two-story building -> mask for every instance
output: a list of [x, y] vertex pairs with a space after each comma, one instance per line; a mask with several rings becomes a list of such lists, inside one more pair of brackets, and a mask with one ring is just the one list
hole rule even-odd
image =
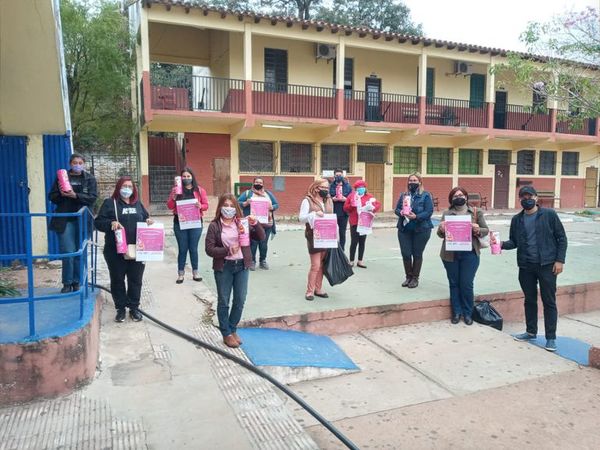
[[[532, 182], [549, 206], [571, 208], [598, 205], [599, 130], [596, 119], [570, 123], [561, 111], [569, 107], [517, 87], [509, 75], [497, 76], [489, 69], [505, 60], [507, 52], [503, 50], [300, 19], [214, 9], [172, 0], [145, 0], [130, 7], [130, 17], [137, 44], [136, 100], [140, 119], [140, 152], [144, 200], [163, 203], [165, 198], [150, 198], [150, 156], [152, 135], [168, 132], [182, 135], [185, 158], [211, 196], [234, 190], [236, 183], [248, 183], [258, 174], [278, 197], [283, 213], [295, 213], [311, 180], [338, 167], [346, 171], [351, 181], [363, 177], [386, 211], [392, 209], [411, 172], [421, 171], [426, 187], [444, 208], [449, 190], [457, 184], [487, 200], [487, 207], [508, 208], [518, 207], [517, 189]], [[188, 68], [172, 76], [152, 76], [155, 63]]]

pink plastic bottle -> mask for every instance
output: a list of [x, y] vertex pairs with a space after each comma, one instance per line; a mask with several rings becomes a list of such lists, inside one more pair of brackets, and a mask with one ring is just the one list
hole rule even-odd
[[175, 194], [179, 195], [183, 194], [183, 192], [181, 176], [176, 176], [175, 179]]
[[245, 247], [250, 246], [250, 236], [249, 223], [247, 218], [243, 218], [239, 220], [239, 244], [241, 247]]
[[59, 187], [62, 192], [68, 192], [72, 191], [72, 187], [69, 180], [67, 171], [64, 169], [59, 169], [57, 172], [57, 176]]
[[118, 254], [125, 254], [127, 251], [127, 246], [128, 248], [126, 237], [125, 229], [123, 228], [119, 228], [115, 230], [114, 229], [116, 245], [116, 249]]
[[343, 194], [342, 187], [342, 185], [336, 185], [336, 198], [338, 199], [342, 198]]
[[491, 232], [494, 238], [494, 242], [490, 245], [492, 255], [497, 255], [501, 254], [501, 248], [500, 233], [496, 231], [492, 231], [494, 232]]
[[409, 215], [412, 211], [412, 209], [410, 205], [410, 197], [407, 195], [405, 195], [403, 199], [402, 214], [405, 215]]

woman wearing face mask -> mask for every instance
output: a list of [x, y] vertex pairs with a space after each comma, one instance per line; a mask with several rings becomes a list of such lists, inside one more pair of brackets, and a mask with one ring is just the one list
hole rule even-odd
[[[215, 217], [209, 226], [206, 237], [205, 246], [206, 254], [213, 258], [213, 267], [218, 296], [217, 315], [224, 344], [232, 348], [239, 347], [242, 342], [236, 332], [238, 324], [241, 318], [247, 293], [248, 277], [248, 270], [252, 264], [252, 258], [250, 246], [245, 244], [243, 234], [249, 232], [248, 245], [251, 239], [260, 241], [265, 238], [265, 233], [260, 223], [252, 216], [248, 216], [249, 230], [245, 229], [241, 220], [243, 216], [239, 205], [233, 194], [226, 193], [219, 198]], [[233, 298], [231, 310], [229, 304], [233, 291]]]
[[309, 301], [313, 301], [315, 296], [323, 298], [328, 298], [328, 294], [322, 291], [323, 269], [324, 259], [327, 253], [326, 249], [316, 249], [314, 246], [314, 240], [313, 233], [314, 221], [316, 217], [323, 217], [324, 214], [333, 214], [333, 204], [329, 194], [329, 182], [325, 179], [316, 179], [309, 187], [306, 195], [301, 204], [299, 215], [300, 222], [305, 224], [305, 236], [307, 243], [311, 264], [309, 272], [305, 299]]
[[187, 167], [180, 172], [183, 187], [182, 192], [184, 193], [178, 195], [174, 186], [167, 202], [168, 208], [173, 212], [174, 218], [173, 229], [178, 245], [178, 277], [175, 283], [180, 284], [184, 281], [186, 259], [189, 251], [194, 281], [202, 281], [198, 271], [199, 267], [198, 260], [198, 245], [202, 232], [202, 227], [182, 230], [179, 223], [179, 218], [177, 214], [176, 201], [196, 199], [196, 206], [200, 212], [201, 219], [204, 211], [208, 209], [208, 201], [206, 191], [198, 185], [195, 175], [191, 168]]
[[256, 266], [256, 258], [257, 248], [259, 251], [259, 267], [264, 270], [268, 270], [269, 266], [266, 260], [268, 251], [268, 241], [271, 234], [276, 235], [276, 229], [274, 212], [278, 209], [279, 205], [275, 197], [271, 191], [264, 189], [264, 181], [262, 177], [255, 177], [253, 181], [253, 185], [251, 189], [245, 191], [239, 196], [238, 201], [243, 208], [243, 212], [245, 216], [249, 216], [251, 212], [251, 201], [264, 201], [268, 203], [269, 207], [268, 223], [261, 224], [265, 232], [265, 238], [260, 241], [252, 240], [251, 245], [252, 259], [253, 263], [250, 270], [255, 270]]
[[[408, 191], [401, 194], [395, 209], [395, 213], [399, 218], [397, 225], [399, 242], [405, 270], [406, 278], [401, 286], [415, 289], [418, 285], [423, 259], [423, 252], [430, 237], [433, 226], [431, 219], [433, 212], [433, 201], [430, 193], [423, 189], [422, 178], [420, 173], [415, 172], [408, 177]], [[403, 207], [405, 202], [409, 203], [410, 211]]]
[[[97, 198], [97, 184], [94, 176], [84, 170], [85, 160], [83, 156], [73, 152], [70, 158], [70, 169], [67, 173], [72, 190], [64, 193], [56, 179], [48, 195], [49, 200], [56, 205], [55, 213], [70, 213], [79, 211], [84, 206], [93, 208]], [[58, 234], [59, 242], [59, 252], [64, 253], [71, 253], [79, 250], [79, 217], [53, 217], [50, 222], [49, 229], [54, 231]], [[79, 290], [80, 286], [80, 257], [62, 258], [62, 286], [61, 293], [65, 293]], [[88, 220], [86, 215], [83, 220]]]
[[[124, 258], [124, 254], [117, 254], [115, 235], [114, 231], [121, 228], [125, 230], [127, 244], [136, 244], [137, 232], [137, 222], [145, 222], [149, 225], [153, 223], [146, 209], [139, 199], [137, 189], [131, 177], [123, 176], [118, 181], [112, 196], [104, 200], [99, 213], [95, 220], [95, 225], [98, 230], [105, 233], [105, 242], [103, 254], [109, 270], [111, 291], [117, 312], [115, 322], [124, 322], [126, 315], [126, 308], [129, 308], [130, 316], [133, 321], [142, 321], [142, 315], [138, 310], [140, 302], [143, 276], [146, 263]], [[127, 277], [127, 288], [125, 283]]]
[[[451, 322], [456, 325], [462, 316], [466, 325], [473, 324], [472, 313], [474, 302], [474, 293], [473, 284], [480, 259], [480, 243], [478, 237], [486, 236], [489, 231], [483, 214], [481, 210], [470, 207], [467, 202], [468, 194], [466, 190], [460, 187], [455, 187], [450, 192], [448, 198], [450, 205], [449, 209], [444, 212], [437, 233], [443, 240], [440, 256], [446, 270], [449, 283], [452, 312]], [[446, 242], [446, 228], [445, 218], [452, 215], [467, 215], [472, 223], [472, 251], [447, 251], [445, 246]]]
[[363, 261], [367, 236], [359, 234], [357, 230], [358, 224], [358, 216], [361, 211], [368, 211], [373, 213], [378, 212], [381, 206], [379, 201], [373, 198], [371, 194], [367, 192], [367, 183], [363, 180], [359, 180], [354, 183], [354, 190], [348, 197], [344, 205], [344, 209], [349, 215], [349, 219], [351, 234], [350, 257], [350, 262], [353, 267], [357, 247], [358, 245], [358, 260], [356, 265], [361, 268], [367, 268]]

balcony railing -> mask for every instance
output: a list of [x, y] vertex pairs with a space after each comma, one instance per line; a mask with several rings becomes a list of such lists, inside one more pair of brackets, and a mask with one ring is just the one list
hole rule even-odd
[[337, 111], [335, 95], [335, 89], [321, 87], [253, 81], [252, 86], [253, 111], [255, 114], [281, 116], [312, 118], [333, 119], [337, 117]]
[[229, 113], [245, 113], [244, 80], [191, 75], [187, 77], [178, 77], [168, 81], [168, 86], [152, 84], [152, 108], [166, 110], [205, 111], [211, 111]]
[[557, 115], [556, 132], [561, 133], [594, 136], [596, 135], [597, 119], [570, 117], [568, 111], [558, 110]]
[[417, 124], [419, 121], [419, 111], [417, 97], [409, 95], [346, 90], [344, 93], [344, 115], [346, 120], [397, 123], [413, 123]]
[[426, 99], [425, 117], [425, 123], [432, 125], [439, 125], [461, 127], [467, 127], [488, 128], [487, 104], [482, 101], [473, 101], [433, 97]]
[[510, 104], [502, 105], [496, 104], [494, 110], [494, 128], [498, 129], [521, 130], [526, 131], [549, 132], [551, 129], [551, 119], [547, 109], [543, 107], [539, 107], [515, 105]]

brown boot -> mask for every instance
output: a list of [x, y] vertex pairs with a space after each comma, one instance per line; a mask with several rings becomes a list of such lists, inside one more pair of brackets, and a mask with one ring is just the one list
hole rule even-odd
[[414, 288], [418, 287], [419, 282], [418, 282], [421, 269], [423, 260], [421, 259], [415, 259], [413, 264], [412, 271], [412, 276], [410, 281], [408, 284], [408, 288]]
[[403, 260], [404, 268], [406, 276], [406, 280], [402, 283], [402, 287], [407, 287], [409, 284], [412, 277], [412, 264], [411, 260]]
[[237, 333], [235, 332], [233, 332], [232, 335], [234, 338], [238, 343], [240, 346], [243, 343], [241, 339]]
[[232, 334], [223, 337], [223, 340], [224, 344], [231, 348], [235, 348], [239, 347], [240, 344], [238, 342]]

